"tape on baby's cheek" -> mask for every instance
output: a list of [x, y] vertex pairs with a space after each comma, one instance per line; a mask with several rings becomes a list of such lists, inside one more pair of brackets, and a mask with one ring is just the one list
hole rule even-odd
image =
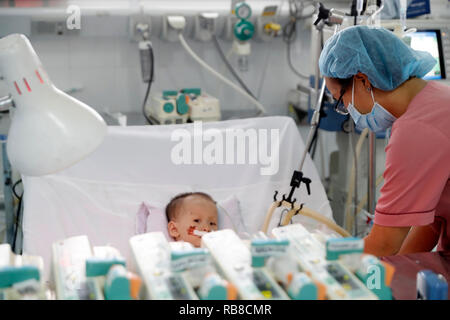
[[188, 235], [193, 235], [194, 234], [195, 226], [190, 226], [187, 231]]

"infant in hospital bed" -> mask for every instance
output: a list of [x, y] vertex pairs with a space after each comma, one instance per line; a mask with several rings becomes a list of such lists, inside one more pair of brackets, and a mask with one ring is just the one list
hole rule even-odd
[[170, 236], [176, 241], [183, 241], [191, 243], [194, 247], [200, 247], [202, 235], [208, 232], [215, 231], [218, 229], [218, 213], [215, 201], [208, 194], [200, 192], [195, 192], [193, 193], [185, 193], [175, 196], [166, 207], [166, 212], [168, 223], [168, 231]]

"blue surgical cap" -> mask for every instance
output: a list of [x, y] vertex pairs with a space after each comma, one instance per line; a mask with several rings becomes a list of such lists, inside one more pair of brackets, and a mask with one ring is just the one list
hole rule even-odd
[[334, 35], [326, 42], [319, 59], [319, 65], [321, 73], [327, 77], [334, 78], [347, 79], [360, 72], [366, 75], [373, 86], [382, 90], [389, 91], [394, 89], [413, 76], [421, 78], [427, 74], [435, 65], [438, 62], [429, 53], [421, 51], [413, 50], [394, 34], [386, 29], [378, 27], [358, 26], [353, 26], [342, 30]]

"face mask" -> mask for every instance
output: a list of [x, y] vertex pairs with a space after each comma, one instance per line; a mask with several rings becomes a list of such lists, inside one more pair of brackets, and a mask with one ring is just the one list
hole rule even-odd
[[370, 113], [366, 114], [361, 114], [354, 106], [354, 81], [353, 79], [352, 92], [352, 103], [349, 103], [348, 110], [355, 123], [358, 128], [368, 128], [372, 131], [376, 133], [384, 132], [385, 131], [392, 126], [396, 118], [374, 100], [373, 92], [371, 89], [371, 93], [374, 104]]

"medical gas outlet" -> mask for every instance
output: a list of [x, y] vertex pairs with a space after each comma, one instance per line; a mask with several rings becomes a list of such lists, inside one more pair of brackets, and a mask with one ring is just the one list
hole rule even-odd
[[233, 31], [235, 37], [233, 41], [233, 50], [238, 56], [238, 66], [240, 71], [248, 71], [248, 56], [250, 55], [251, 51], [249, 40], [253, 37], [255, 30], [253, 23], [248, 20], [251, 16], [252, 12], [250, 7], [246, 2], [242, 2], [237, 4], [235, 10], [235, 15], [239, 20], [234, 26]]
[[281, 25], [275, 22], [275, 17], [278, 7], [270, 5], [272, 6], [266, 6], [263, 10], [261, 16], [258, 16], [256, 20], [256, 33], [258, 40], [269, 41], [275, 37], [280, 33], [281, 29]]

